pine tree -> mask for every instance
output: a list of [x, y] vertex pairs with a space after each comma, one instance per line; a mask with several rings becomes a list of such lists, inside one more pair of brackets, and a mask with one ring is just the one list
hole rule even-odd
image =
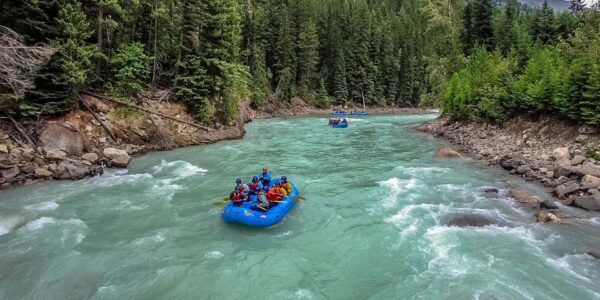
[[474, 44], [481, 46], [489, 50], [493, 49], [494, 41], [492, 24], [493, 6], [491, 0], [475, 0], [473, 11], [473, 34]]
[[312, 21], [308, 20], [307, 22], [303, 23], [299, 30], [300, 30], [297, 45], [297, 59], [298, 57], [297, 72], [298, 86], [301, 95], [305, 96], [310, 93], [316, 83], [317, 65], [319, 62], [319, 57], [318, 50], [319, 44], [316, 26]]
[[473, 23], [473, 7], [474, 5], [472, 1], [468, 1], [463, 10], [462, 20], [463, 26], [463, 30], [461, 34], [461, 40], [463, 47], [463, 51], [466, 55], [470, 54], [474, 46], [475, 41]]
[[34, 81], [35, 89], [26, 94], [26, 102], [22, 107], [22, 114], [27, 116], [40, 115], [54, 115], [68, 112], [76, 101], [80, 89], [86, 81], [92, 57], [95, 53], [94, 48], [85, 42], [92, 34], [91, 26], [81, 8], [79, 1], [73, 0], [60, 0], [60, 8], [55, 25], [59, 34], [53, 41], [57, 50], [46, 67], [40, 71], [40, 76]]
[[268, 71], [266, 66], [266, 62], [265, 53], [264, 47], [258, 46], [257, 49], [252, 50], [253, 54], [250, 72], [251, 72], [251, 76], [250, 85], [252, 92], [251, 101], [251, 105], [255, 108], [260, 108], [264, 106], [266, 102], [268, 94], [269, 88], [269, 80]]
[[321, 108], [328, 108], [330, 105], [330, 100], [328, 94], [327, 96], [327, 91], [325, 87], [325, 83], [323, 78], [321, 77], [319, 81], [319, 89], [318, 89], [315, 101], [315, 106]]
[[585, 92], [583, 93], [582, 102], [580, 103], [581, 109], [581, 115], [584, 122], [590, 125], [594, 125], [595, 126], [600, 125], [600, 64], [595, 64], [591, 69], [589, 78], [588, 79]]
[[539, 42], [543, 44], [549, 44], [553, 43], [556, 39], [556, 26], [553, 9], [548, 4], [547, 0], [544, 0], [542, 8], [536, 12], [532, 27], [532, 33], [533, 40]]
[[338, 48], [334, 70], [334, 77], [333, 93], [336, 105], [345, 104], [348, 98], [347, 75], [346, 68], [345, 57], [343, 49]]
[[508, 0], [505, 7], [504, 14], [502, 21], [501, 28], [498, 33], [497, 42], [498, 49], [503, 53], [501, 54], [507, 55], [511, 48], [513, 47], [517, 40], [515, 29], [515, 22], [518, 16], [518, 4], [516, 0]]

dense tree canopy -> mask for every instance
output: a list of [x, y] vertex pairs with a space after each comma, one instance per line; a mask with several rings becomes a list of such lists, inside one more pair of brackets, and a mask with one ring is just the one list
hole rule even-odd
[[19, 102], [16, 110], [23, 116], [57, 115], [69, 111], [77, 102], [78, 93], [84, 89], [104, 90], [118, 97], [129, 97], [149, 88], [168, 88], [173, 90], [178, 100], [186, 104], [198, 120], [208, 124], [228, 124], [236, 117], [238, 100], [248, 99], [253, 107], [260, 108], [270, 103], [280, 106], [288, 105], [295, 96], [315, 106], [327, 108], [330, 104], [356, 106], [442, 106], [445, 113], [456, 118], [504, 120], [516, 114], [557, 114], [577, 121], [598, 124], [598, 94], [600, 29], [598, 12], [577, 0], [571, 1], [571, 12], [554, 12], [546, 3], [538, 9], [529, 9], [512, 0], [501, 3], [489, 0], [202, 0], [48, 0], [5, 0], [0, 3], [0, 24], [20, 33], [28, 45], [43, 43], [52, 45], [57, 51], [40, 70]]

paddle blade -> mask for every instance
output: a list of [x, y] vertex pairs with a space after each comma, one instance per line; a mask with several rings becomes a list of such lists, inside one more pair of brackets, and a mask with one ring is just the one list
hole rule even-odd
[[227, 205], [225, 204], [229, 203], [229, 198], [226, 197], [221, 200], [213, 202], [213, 205]]

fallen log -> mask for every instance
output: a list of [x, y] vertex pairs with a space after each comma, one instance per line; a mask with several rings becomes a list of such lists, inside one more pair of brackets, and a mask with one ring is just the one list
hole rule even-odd
[[153, 111], [149, 109], [136, 105], [123, 102], [117, 100], [102, 96], [84, 92], [84, 94], [101, 99], [111, 101], [116, 103], [122, 105], [129, 107], [159, 116], [163, 118], [178, 122], [180, 123], [189, 125], [196, 128], [202, 129], [209, 132], [213, 130], [211, 128], [194, 123], [175, 118], [158, 112]]
[[107, 127], [104, 123], [99, 117], [88, 105], [82, 98], [79, 98], [79, 99], [82, 104], [93, 116], [96, 120], [97, 121], [98, 121], [105, 131], [118, 146], [119, 144], [114, 134], [111, 129]]

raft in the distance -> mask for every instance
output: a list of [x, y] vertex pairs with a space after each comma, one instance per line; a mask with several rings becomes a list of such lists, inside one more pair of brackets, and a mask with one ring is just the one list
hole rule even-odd
[[349, 114], [346, 112], [332, 112], [332, 116], [346, 116]]
[[[236, 223], [251, 227], [268, 227], [279, 223], [294, 206], [296, 201], [292, 199], [298, 196], [299, 192], [295, 186], [290, 182], [292, 188], [292, 192], [287, 197], [283, 197], [280, 203], [264, 212], [256, 210], [252, 210], [251, 207], [256, 206], [256, 196], [251, 196], [250, 201], [248, 202], [244, 202], [242, 206], [237, 207], [230, 203], [224, 207], [221, 217], [225, 223], [235, 224]], [[276, 179], [270, 184], [272, 185], [280, 179]]]
[[348, 127], [348, 123], [340, 123], [336, 125], [331, 125], [332, 128], [346, 128]]
[[351, 112], [351, 115], [356, 116], [366, 116], [369, 114], [366, 112]]

